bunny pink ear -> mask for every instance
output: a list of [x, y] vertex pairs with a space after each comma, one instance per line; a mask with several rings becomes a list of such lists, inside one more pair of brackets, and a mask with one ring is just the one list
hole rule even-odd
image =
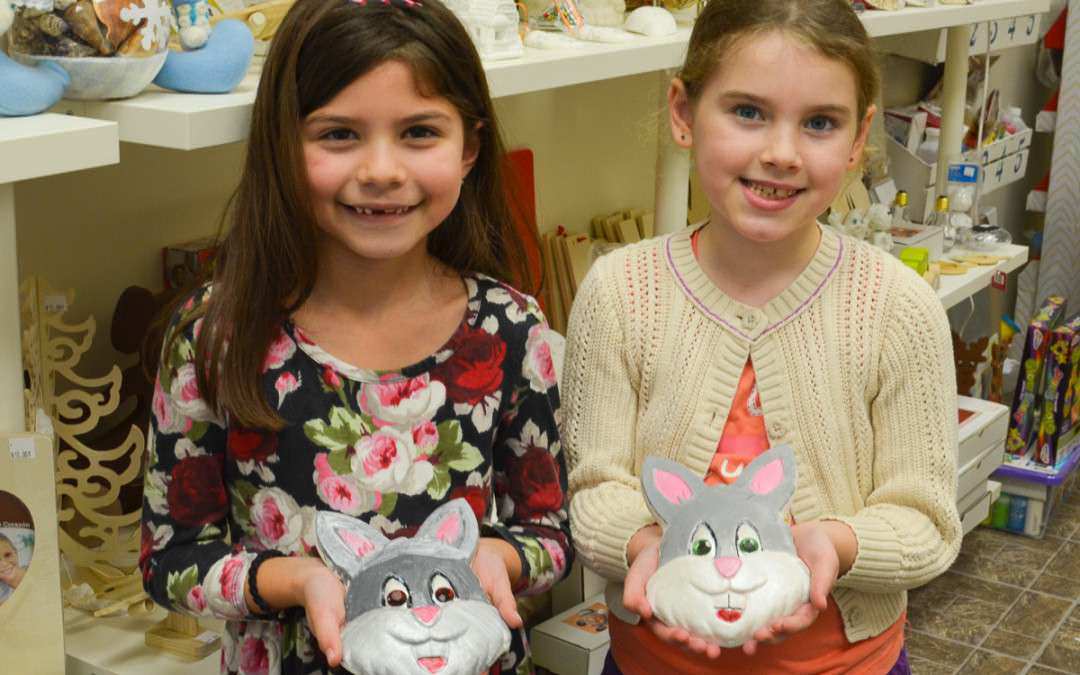
[[463, 528], [460, 516], [456, 513], [449, 513], [438, 525], [435, 535], [436, 539], [446, 544], [453, 546], [461, 536], [463, 532]]
[[671, 460], [648, 455], [643, 462], [641, 469], [642, 486], [645, 498], [649, 508], [661, 524], [669, 524], [685, 503], [695, 500], [705, 488], [703, 480], [687, 468]]
[[658, 468], [653, 470], [653, 482], [659, 494], [672, 504], [676, 505], [689, 500], [693, 497], [693, 492], [690, 487], [681, 477], [676, 474]]
[[359, 533], [352, 530], [344, 529], [337, 529], [336, 534], [351, 551], [359, 558], [363, 558], [369, 555], [376, 550], [376, 543]]
[[431, 513], [419, 529], [414, 538], [434, 540], [450, 548], [457, 555], [468, 558], [474, 553], [479, 537], [479, 529], [475, 513], [464, 498], [457, 498], [442, 505]]
[[779, 458], [771, 461], [755, 473], [749, 487], [752, 492], [761, 495], [766, 495], [770, 493], [780, 486], [783, 480], [784, 476], [783, 462]]
[[316, 545], [323, 560], [329, 565], [344, 579], [352, 578], [366, 565], [376, 558], [376, 554], [385, 547], [389, 540], [376, 528], [358, 519], [339, 513], [327, 511], [319, 511], [316, 515]]

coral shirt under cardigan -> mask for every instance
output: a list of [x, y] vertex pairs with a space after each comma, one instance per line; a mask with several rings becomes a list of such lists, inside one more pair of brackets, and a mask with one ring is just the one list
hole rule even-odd
[[[482, 535], [505, 538], [519, 553], [523, 573], [517, 594], [543, 592], [566, 574], [571, 555], [566, 509], [566, 472], [556, 422], [559, 401], [548, 327], [535, 301], [486, 276], [470, 275], [464, 279], [468, 295], [466, 314], [451, 339], [434, 355], [395, 372], [376, 372], [351, 366], [321, 349], [288, 321], [266, 355], [262, 379], [265, 396], [287, 423], [280, 432], [260, 432], [215, 419], [200, 396], [194, 378], [194, 337], [202, 321], [189, 326], [163, 354], [154, 393], [152, 429], [144, 493], [142, 569], [146, 588], [156, 602], [176, 611], [227, 619], [222, 651], [223, 672], [264, 674], [326, 672], [326, 663], [298, 607], [269, 622], [250, 615], [243, 594], [248, 568], [257, 551], [274, 549], [293, 556], [316, 556], [313, 525], [316, 510], [334, 510], [362, 518], [392, 537], [411, 535], [437, 505], [459, 496], [468, 500], [483, 525]], [[532, 673], [523, 631], [518, 630], [500, 664], [502, 673]], [[203, 289], [181, 311], [194, 312], [210, 291]]]
[[730, 299], [711, 282], [694, 259], [689, 229], [622, 248], [598, 260], [579, 290], [571, 318], [561, 392], [564, 409], [563, 440], [570, 464], [571, 520], [577, 550], [585, 565], [619, 584], [627, 572], [626, 547], [635, 531], [655, 521], [642, 498], [638, 473], [645, 455], [671, 457], [704, 476], [714, 454], [745, 363], [752, 358], [770, 445], [792, 444], [800, 471], [790, 510], [797, 522], [834, 518], [851, 526], [859, 545], [853, 567], [838, 581], [832, 595], [841, 612], [846, 638], [853, 643], [880, 634], [898, 620], [906, 605], [906, 590], [924, 584], [947, 570], [959, 551], [961, 533], [956, 504], [956, 392], [949, 323], [933, 289], [899, 261], [868, 245], [823, 229], [818, 251], [797, 279], [761, 309]]

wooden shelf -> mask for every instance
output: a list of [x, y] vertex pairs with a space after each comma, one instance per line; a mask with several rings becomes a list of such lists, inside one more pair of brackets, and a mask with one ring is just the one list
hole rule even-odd
[[[989, 286], [996, 271], [1011, 272], [1023, 265], [1028, 260], [1028, 248], [1024, 246], [1009, 244], [996, 251], [986, 252], [974, 252], [1001, 256], [1008, 255], [1008, 259], [1000, 262], [994, 266], [981, 266], [973, 268], [963, 275], [942, 275], [937, 293], [944, 307], [948, 309], [966, 299], [985, 287]], [[969, 253], [957, 247], [949, 252], [948, 256], [964, 255]]]
[[0, 118], [0, 184], [9, 183], [85, 169], [115, 164], [119, 162], [118, 125], [112, 122], [51, 113], [28, 117]]
[[[253, 71], [236, 92], [223, 95], [195, 95], [153, 90], [130, 99], [120, 101], [62, 104], [78, 114], [119, 122], [121, 140], [155, 146], [189, 150], [242, 141], [246, 138], [258, 77]], [[683, 26], [673, 35], [655, 38], [639, 37], [632, 42], [617, 44], [588, 43], [571, 50], [541, 50], [528, 48], [522, 58], [485, 64], [492, 95], [497, 98], [673, 68], [682, 64], [691, 28]], [[869, 33], [876, 37], [945, 28], [1001, 18], [1045, 12], [1050, 0], [981, 0], [973, 5], [941, 5], [930, 8], [909, 8], [894, 12], [868, 11], [860, 15]]]
[[1049, 9], [1049, 0], [980, 0], [970, 5], [938, 5], [926, 8], [910, 7], [895, 12], [869, 11], [862, 13], [863, 24], [872, 37], [880, 37], [940, 29], [1024, 15], [1046, 13]]
[[[148, 673], [155, 675], [217, 675], [220, 671], [220, 653], [216, 652], [196, 662], [183, 660], [166, 653], [145, 646], [145, 631], [163, 619], [167, 613], [159, 607], [148, 615], [135, 617], [123, 616], [96, 618], [88, 613], [68, 607], [64, 610], [64, 644], [66, 655], [66, 671], [68, 675], [142, 675]], [[223, 627], [222, 622], [200, 621], [205, 627], [220, 633]]]

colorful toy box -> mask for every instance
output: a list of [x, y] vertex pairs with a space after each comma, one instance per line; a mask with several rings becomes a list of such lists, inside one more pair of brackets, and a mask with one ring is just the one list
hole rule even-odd
[[1065, 299], [1060, 296], [1049, 296], [1032, 319], [1028, 327], [1023, 352], [1021, 373], [1015, 391], [1011, 409], [1010, 425], [1006, 442], [1006, 452], [1019, 458], [1032, 452], [1037, 438], [1036, 421], [1040, 419], [1044, 377], [1051, 332], [1061, 323], [1065, 308]]
[[1042, 410], [1039, 421], [1035, 458], [1040, 464], [1053, 465], [1057, 462], [1060, 441], [1069, 437], [1072, 428], [1071, 409], [1073, 402], [1070, 397], [1070, 386], [1076, 383], [1074, 373], [1075, 365], [1080, 359], [1080, 313], [1068, 322], [1051, 331], [1048, 354], [1046, 358]]

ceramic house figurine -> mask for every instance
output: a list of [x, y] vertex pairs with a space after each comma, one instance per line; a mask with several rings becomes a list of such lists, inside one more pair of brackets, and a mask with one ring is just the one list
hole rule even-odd
[[[0, 50], [0, 117], [7, 117], [33, 115], [44, 111], [59, 101], [64, 91], [70, 83], [70, 78], [64, 69], [54, 63], [43, 63], [34, 69], [12, 61]], [[7, 33], [14, 19], [14, 11], [9, 0], [0, 0], [0, 38]]]
[[518, 30], [520, 20], [514, 0], [448, 0], [447, 5], [465, 26], [473, 41], [482, 60], [498, 60], [516, 58], [524, 53], [523, 44]]
[[682, 465], [666, 459], [647, 457], [642, 468], [642, 482], [648, 506], [664, 529], [660, 550], [659, 568], [647, 583], [647, 597], [657, 617], [666, 624], [682, 627], [696, 635], [716, 641], [725, 648], [744, 644], [760, 626], [789, 614], [809, 599], [809, 570], [796, 554], [790, 529], [783, 516], [786, 505], [794, 491], [796, 472], [794, 452], [789, 445], [767, 450], [745, 467], [734, 484], [709, 486]]
[[486, 671], [510, 646], [510, 633], [496, 609], [488, 601], [469, 564], [478, 544], [479, 530], [475, 516], [466, 499], [455, 499], [439, 507], [427, 518], [414, 537], [388, 540], [379, 530], [355, 518], [332, 512], [319, 512], [316, 519], [317, 546], [325, 562], [346, 582], [346, 624], [342, 632], [343, 666], [356, 675], [475, 675]]

